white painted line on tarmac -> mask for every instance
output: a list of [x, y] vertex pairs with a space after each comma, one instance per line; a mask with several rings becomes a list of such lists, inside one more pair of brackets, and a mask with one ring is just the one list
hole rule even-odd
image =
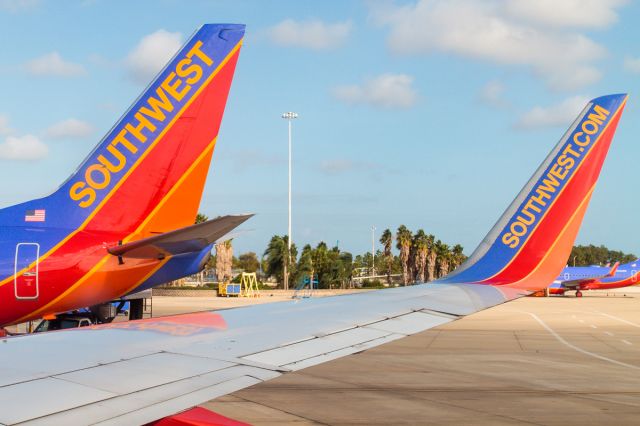
[[626, 344], [628, 345], [632, 345], [632, 343], [626, 340], [622, 339], [621, 341]]
[[598, 327], [592, 324], [589, 326], [594, 329], [597, 329]]
[[578, 352], [588, 356], [621, 366], [633, 369], [640, 370], [640, 367], [622, 362], [585, 350], [576, 346], [572, 344], [567, 341], [552, 329], [541, 319], [536, 315], [532, 313], [522, 311], [528, 314], [532, 317], [543, 327], [551, 334], [560, 342], [566, 346]]
[[603, 332], [609, 336], [614, 336], [614, 333], [607, 331]]
[[599, 314], [618, 321], [622, 322], [635, 327], [640, 328], [640, 325], [637, 324], [619, 317], [614, 316], [600, 311], [593, 311]]

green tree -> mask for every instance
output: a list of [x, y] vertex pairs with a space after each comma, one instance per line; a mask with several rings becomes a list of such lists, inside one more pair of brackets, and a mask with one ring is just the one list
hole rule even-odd
[[340, 263], [341, 261], [341, 272], [339, 276], [341, 287], [345, 289], [347, 284], [351, 283], [353, 276], [353, 255], [348, 252], [341, 252], [339, 258]]
[[625, 263], [630, 263], [637, 259], [637, 255], [616, 250], [611, 250], [603, 245], [599, 246], [591, 245], [585, 246], [579, 245], [573, 247], [572, 251], [568, 260], [569, 266], [577, 266], [600, 265], [612, 264], [616, 262]]
[[331, 275], [330, 270], [331, 266], [329, 261], [329, 257], [328, 248], [325, 242], [321, 241], [312, 252], [312, 261], [314, 266], [314, 270], [318, 280], [320, 288], [329, 288], [331, 280]]
[[310, 244], [306, 244], [303, 248], [299, 258], [296, 270], [298, 274], [296, 278], [296, 284], [299, 284], [299, 281], [306, 276], [310, 277], [315, 274], [313, 262], [313, 249]]
[[[288, 239], [287, 235], [283, 236], [274, 235], [271, 239], [267, 248], [264, 253], [265, 259], [265, 273], [270, 276], [274, 276], [279, 283], [284, 283], [284, 267], [287, 256], [288, 246], [287, 248]], [[288, 269], [289, 282], [294, 283], [293, 279], [296, 273], [295, 268], [297, 254], [297, 250], [294, 244], [292, 244], [289, 256], [290, 261]]]
[[338, 247], [334, 247], [328, 252], [329, 272], [329, 280], [328, 278], [329, 288], [345, 288], [347, 283], [351, 282], [352, 274], [353, 255], [347, 252], [341, 252]]
[[341, 281], [344, 274], [344, 267], [340, 259], [340, 252], [338, 247], [334, 247], [327, 252], [327, 258], [328, 268], [327, 280], [328, 288], [341, 287], [342, 285]]
[[202, 213], [199, 212], [196, 217], [195, 221], [195, 225], [196, 224], [202, 223], [208, 221], [208, 217]]
[[298, 262], [298, 271], [302, 273], [309, 274], [313, 271], [313, 258], [312, 260], [313, 249], [310, 244], [306, 244], [303, 248]]
[[300, 278], [313, 276], [317, 280], [320, 288], [330, 288], [339, 287], [343, 288], [351, 281], [354, 267], [357, 267], [358, 263], [362, 263], [362, 256], [360, 256], [354, 261], [352, 254], [347, 252], [341, 252], [338, 247], [328, 248], [325, 242], [321, 242], [313, 249], [309, 244], [305, 245], [301, 253], [297, 266]]
[[382, 234], [379, 241], [383, 245], [384, 249], [383, 260], [383, 271], [387, 277], [387, 284], [391, 285], [391, 278], [393, 259], [392, 251], [393, 239], [393, 234], [389, 229], [385, 229]]
[[260, 265], [257, 257], [256, 253], [252, 252], [242, 253], [238, 258], [238, 262], [237, 263], [238, 267], [244, 270], [244, 272], [252, 273], [257, 271]]
[[450, 265], [451, 255], [448, 244], [443, 243], [438, 239], [435, 244], [435, 248], [437, 256], [437, 270], [438, 278], [443, 277], [448, 274]]
[[412, 245], [413, 245], [415, 252], [415, 256], [414, 260], [415, 264], [415, 270], [417, 274], [419, 282], [426, 282], [427, 257], [429, 252], [429, 242], [427, 234], [421, 229], [419, 229], [414, 236]]
[[451, 266], [450, 268], [452, 271], [459, 267], [466, 259], [466, 257], [463, 253], [463, 246], [459, 244], [456, 244], [453, 248], [451, 252]]
[[412, 234], [405, 225], [401, 225], [398, 229], [396, 233], [396, 246], [400, 253], [400, 258], [402, 266], [403, 284], [406, 285], [409, 283], [409, 273], [410, 275], [409, 261], [411, 246], [412, 238]]
[[430, 234], [426, 237], [428, 249], [427, 258], [427, 282], [433, 281], [436, 277], [436, 271], [437, 255], [435, 243], [435, 235]]

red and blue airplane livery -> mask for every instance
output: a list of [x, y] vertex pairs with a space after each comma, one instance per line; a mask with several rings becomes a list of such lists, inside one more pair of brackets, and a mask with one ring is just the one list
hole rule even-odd
[[621, 265], [617, 263], [612, 267], [593, 266], [579, 267], [568, 267], [564, 268], [561, 274], [548, 289], [550, 294], [563, 295], [568, 291], [576, 291], [576, 297], [582, 297], [582, 291], [587, 290], [607, 290], [633, 286], [638, 284], [638, 272], [640, 272], [640, 259], [633, 262]]
[[438, 282], [443, 283], [458, 283], [462, 282], [497, 286], [502, 289], [509, 288], [537, 291], [552, 277], [556, 277], [566, 263], [597, 181], [598, 176], [628, 97], [622, 93], [596, 98], [589, 103], [498, 221], [464, 264]]
[[244, 25], [203, 25], [192, 36], [66, 182], [50, 195], [0, 210], [0, 327], [105, 302], [132, 292], [185, 276], [201, 270], [209, 255], [214, 242], [247, 219], [248, 215], [223, 217], [193, 226], [195, 220], [244, 34]]

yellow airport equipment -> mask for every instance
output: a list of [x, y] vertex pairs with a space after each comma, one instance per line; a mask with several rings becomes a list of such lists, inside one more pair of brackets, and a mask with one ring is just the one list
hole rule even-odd
[[256, 273], [246, 273], [242, 272], [240, 283], [223, 282], [218, 285], [218, 296], [223, 297], [259, 297], [259, 291], [258, 289]]
[[244, 273], [243, 271], [241, 278], [241, 297], [259, 297], [259, 291], [257, 283], [257, 278], [256, 273]]
[[240, 292], [240, 284], [235, 284], [228, 282], [223, 282], [219, 283], [218, 288], [218, 296], [222, 297], [239, 296]]

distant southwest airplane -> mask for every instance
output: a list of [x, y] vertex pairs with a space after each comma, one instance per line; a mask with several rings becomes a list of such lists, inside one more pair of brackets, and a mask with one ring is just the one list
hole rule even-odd
[[103, 303], [131, 292], [144, 289], [200, 271], [208, 259], [212, 243], [246, 220], [249, 216], [227, 216], [196, 225], [194, 224], [244, 34], [244, 25], [205, 25], [195, 33], [71, 176], [51, 195], [0, 210], [0, 327], [70, 310]]
[[617, 263], [612, 267], [591, 266], [581, 267], [565, 267], [560, 275], [549, 288], [549, 293], [564, 295], [566, 291], [576, 291], [576, 297], [582, 297], [582, 291], [587, 290], [604, 290], [620, 288], [637, 285], [638, 283], [638, 273], [640, 270], [640, 259], [630, 263], [621, 265]]

